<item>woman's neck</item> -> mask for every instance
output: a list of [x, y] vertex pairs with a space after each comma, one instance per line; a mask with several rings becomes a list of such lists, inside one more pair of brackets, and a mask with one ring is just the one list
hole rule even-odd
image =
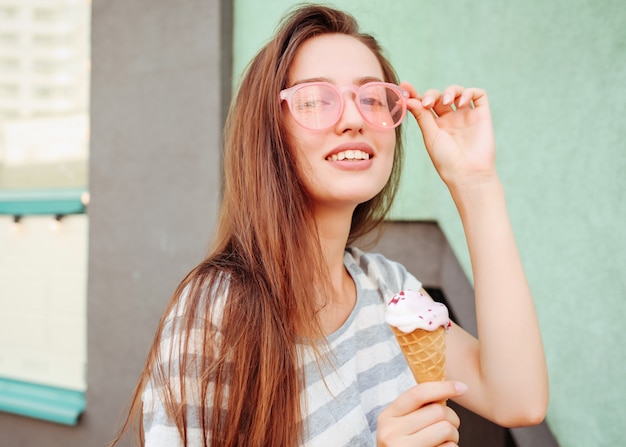
[[323, 255], [333, 282], [337, 277], [338, 273], [344, 270], [343, 263], [343, 258], [345, 249], [350, 232], [353, 210], [352, 208], [325, 208], [317, 207], [314, 213], [319, 239], [321, 246]]
[[325, 297], [324, 302], [320, 303], [320, 319], [324, 333], [329, 334], [335, 331], [343, 324], [350, 314], [356, 301], [356, 288], [354, 282], [344, 266], [344, 254], [350, 230], [352, 215], [352, 210], [316, 210], [316, 220], [321, 248], [327, 267], [332, 289], [332, 297]]

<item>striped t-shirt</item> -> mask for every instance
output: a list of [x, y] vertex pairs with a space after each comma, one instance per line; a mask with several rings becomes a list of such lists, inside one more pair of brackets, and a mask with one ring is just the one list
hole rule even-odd
[[[400, 264], [388, 260], [381, 255], [364, 253], [356, 248], [347, 248], [344, 257], [344, 265], [354, 280], [357, 292], [356, 305], [344, 324], [328, 338], [328, 345], [332, 351], [330, 364], [316, 362], [310, 349], [301, 345], [305, 367], [306, 388], [303, 393], [304, 406], [305, 447], [348, 446], [375, 446], [378, 414], [408, 388], [416, 384], [393, 334], [384, 320], [385, 305], [384, 300], [401, 290], [419, 290], [422, 284]], [[176, 426], [168, 419], [150, 382], [143, 393], [144, 408], [143, 421], [146, 447], [182, 446]], [[198, 427], [190, 426], [187, 431], [192, 445], [202, 445]], [[163, 337], [168, 351], [161, 354], [168, 358], [172, 340]], [[193, 405], [200, 405], [199, 401], [191, 399], [190, 413], [199, 414]], [[177, 377], [170, 377], [170, 385], [176, 387], [181, 385], [174, 383]]]

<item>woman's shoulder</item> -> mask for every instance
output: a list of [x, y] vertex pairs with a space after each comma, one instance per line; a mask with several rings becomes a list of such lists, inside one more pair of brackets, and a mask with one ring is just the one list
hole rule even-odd
[[358, 247], [354, 246], [348, 246], [345, 250], [345, 254], [347, 258], [352, 260], [355, 264], [369, 264], [374, 263], [382, 265], [399, 266], [401, 267], [401, 264], [386, 257], [384, 254], [376, 252], [369, 252], [365, 251]]
[[[185, 328], [202, 328], [207, 324], [217, 326], [222, 317], [224, 305], [229, 288], [230, 276], [221, 272], [213, 277], [199, 276], [188, 278], [180, 284], [172, 299], [165, 313], [162, 326], [164, 332]], [[181, 327], [180, 322], [187, 322]]]
[[407, 271], [405, 267], [399, 262], [387, 258], [384, 254], [376, 252], [366, 252], [357, 247], [351, 246], [346, 248], [344, 257], [345, 264], [359, 267], [361, 269], [366, 273], [375, 270], [383, 274], [405, 274]]
[[385, 292], [396, 293], [398, 290], [412, 288], [418, 290], [421, 286], [421, 282], [414, 277], [401, 263], [391, 260], [381, 253], [373, 252], [366, 252], [356, 247], [351, 246], [346, 248], [344, 256], [344, 264], [357, 282], [365, 280], [373, 282], [376, 287], [386, 289]]

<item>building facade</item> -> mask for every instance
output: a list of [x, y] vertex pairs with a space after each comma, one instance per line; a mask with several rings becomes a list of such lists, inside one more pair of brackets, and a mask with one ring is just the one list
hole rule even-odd
[[[355, 14], [365, 30], [377, 35], [400, 75], [421, 90], [457, 83], [485, 87], [490, 95], [498, 148], [498, 168], [507, 192], [510, 213], [539, 314], [549, 364], [551, 396], [547, 425], [535, 431], [497, 432], [493, 445], [557, 445], [568, 447], [621, 445], [624, 391], [620, 384], [626, 361], [623, 350], [626, 335], [615, 318], [624, 313], [626, 249], [623, 225], [626, 221], [624, 129], [621, 122], [626, 102], [620, 87], [626, 77], [626, 8], [621, 0], [603, 2], [533, 1], [524, 3], [393, 1], [380, 8], [380, 1], [336, 0], [334, 4]], [[109, 0], [91, 4], [91, 58], [90, 113], [88, 278], [86, 296], [86, 408], [77, 425], [71, 427], [0, 412], [0, 430], [7, 445], [99, 446], [110, 439], [139, 373], [159, 317], [179, 279], [205, 255], [219, 202], [220, 133], [231, 90], [248, 60], [270, 36], [280, 15], [297, 2], [286, 0], [188, 1], [175, 4], [165, 0]], [[378, 249], [402, 261], [429, 286], [441, 290], [466, 328], [472, 330], [470, 263], [456, 211], [422, 148], [416, 126], [407, 126], [407, 170], [389, 228]], [[15, 17], [35, 23], [27, 35], [1, 30], [0, 34], [0, 98], [5, 119], [32, 119], [23, 114], [69, 104], [84, 87], [67, 88], [50, 73], [41, 84], [17, 82], [11, 73], [32, 62], [36, 52], [15, 52], [17, 42], [35, 41], [35, 29], [61, 16], [46, 7], [69, 2], [37, 0], [41, 12], [22, 8], [21, 0], [0, 0], [0, 27]], [[29, 96], [30, 105], [16, 106], [15, 97]], [[47, 46], [65, 39], [58, 36], [38, 41]], [[418, 248], [406, 251], [408, 239]]]

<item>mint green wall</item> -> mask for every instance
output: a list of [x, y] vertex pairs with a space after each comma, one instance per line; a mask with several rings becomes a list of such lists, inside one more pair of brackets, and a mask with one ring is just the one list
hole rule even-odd
[[[441, 1], [408, 0], [400, 1], [341, 0], [333, 3], [357, 16], [363, 29], [376, 35], [389, 53], [401, 78], [412, 82], [421, 91], [454, 83], [485, 87], [490, 95], [498, 147], [498, 167], [507, 191], [510, 212], [539, 313], [550, 370], [551, 398], [548, 421], [562, 447], [614, 446], [623, 444], [622, 424], [626, 417], [626, 385], [623, 381], [626, 364], [626, 334], [618, 320], [626, 318], [626, 92], [626, 3], [621, 0], [597, 2], [565, 0], [514, 2], [453, 0]], [[399, 219], [437, 219], [466, 270], [470, 271], [463, 234], [453, 205], [424, 152], [414, 121], [407, 126], [408, 157], [402, 192], [392, 216]], [[259, 47], [268, 39], [282, 13], [296, 2], [284, 0], [235, 0], [234, 72], [237, 76]]]

